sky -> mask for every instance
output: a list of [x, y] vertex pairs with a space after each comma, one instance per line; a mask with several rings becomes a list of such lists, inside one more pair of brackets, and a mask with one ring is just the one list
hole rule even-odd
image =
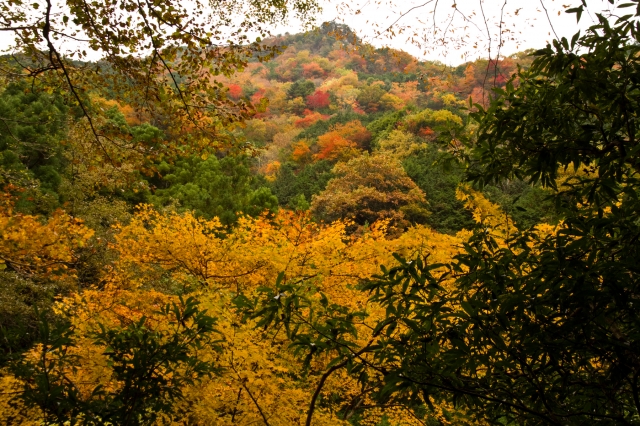
[[[567, 8], [576, 6], [581, 0], [319, 0], [324, 11], [315, 19], [317, 23], [332, 21], [347, 24], [365, 41], [377, 47], [388, 46], [405, 51], [422, 60], [436, 60], [449, 65], [456, 65], [482, 57], [506, 56], [530, 48], [542, 48], [555, 37], [570, 37], [577, 31], [594, 23], [596, 12], [607, 10], [610, 6], [607, 0], [588, 0], [589, 13], [585, 13], [579, 25], [574, 15], [563, 13]], [[303, 30], [303, 24], [293, 20], [272, 29], [271, 34], [296, 33]], [[0, 49], [4, 49], [11, 44], [13, 33], [0, 31]], [[58, 0], [59, 5], [64, 9], [64, 0]], [[185, 7], [189, 0], [180, 0]], [[100, 59], [96, 56], [88, 59]]]
[[[575, 14], [568, 14], [564, 11], [579, 4], [579, 0], [403, 0], [354, 0], [348, 1], [322, 0], [323, 11], [316, 22], [333, 21], [348, 24], [364, 40], [377, 47], [388, 46], [403, 50], [421, 59], [436, 60], [453, 65], [488, 56], [490, 47], [492, 57], [509, 55], [530, 48], [541, 48], [554, 38], [566, 37], [570, 39], [578, 30], [587, 28], [597, 20], [595, 13], [609, 10], [611, 6], [606, 0], [589, 0], [588, 10], [577, 24]], [[301, 28], [291, 25], [274, 29], [274, 33], [281, 32], [298, 32]]]

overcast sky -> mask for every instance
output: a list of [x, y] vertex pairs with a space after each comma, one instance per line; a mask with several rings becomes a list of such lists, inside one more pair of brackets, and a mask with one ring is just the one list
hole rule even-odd
[[[580, 4], [578, 0], [403, 0], [355, 0], [344, 2], [333, 0], [322, 0], [324, 10], [317, 22], [334, 20], [349, 25], [365, 40], [379, 47], [387, 45], [404, 50], [422, 59], [438, 60], [453, 65], [480, 57], [486, 57], [491, 46], [493, 58], [497, 53], [501, 41], [500, 55], [507, 55], [530, 48], [541, 48], [557, 36], [570, 38], [574, 33], [591, 25], [596, 20], [595, 13], [610, 9], [610, 4], [604, 0], [589, 0], [589, 13], [585, 13], [578, 25], [575, 15], [563, 12], [568, 8]], [[296, 26], [278, 28], [276, 32], [295, 32], [299, 30]], [[387, 29], [395, 22], [391, 28], [396, 33], [393, 37]]]
[[[579, 28], [585, 28], [594, 22], [596, 12], [606, 10], [611, 5], [605, 0], [588, 0], [589, 10], [578, 25], [574, 16], [564, 13], [565, 9], [579, 4], [579, 0], [319, 0], [324, 9], [316, 22], [334, 21], [347, 24], [365, 41], [377, 47], [389, 46], [406, 51], [421, 59], [438, 60], [450, 65], [455, 65], [481, 57], [487, 57], [490, 48], [492, 58], [499, 54], [505, 56], [530, 48], [540, 48], [557, 36], [570, 38]], [[288, 32], [293, 33], [302, 31], [302, 25], [293, 22], [273, 28], [272, 34]], [[0, 31], [0, 49], [6, 48], [13, 39], [13, 33]], [[64, 5], [64, 0], [56, 2]]]

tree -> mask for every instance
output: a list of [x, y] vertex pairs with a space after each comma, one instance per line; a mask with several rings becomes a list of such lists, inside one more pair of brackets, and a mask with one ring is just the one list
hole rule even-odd
[[330, 127], [330, 131], [318, 137], [318, 145], [319, 151], [314, 158], [321, 159], [346, 161], [358, 155], [364, 149], [369, 148], [369, 143], [371, 139], [371, 133], [363, 126], [359, 120], [353, 120], [343, 124], [339, 123]]
[[228, 86], [229, 91], [229, 95], [232, 99], [237, 100], [243, 95], [242, 87], [237, 84], [232, 84]]
[[406, 130], [423, 137], [429, 141], [437, 141], [444, 145], [455, 144], [461, 139], [465, 137], [466, 130], [462, 118], [458, 115], [446, 110], [433, 110], [428, 108], [417, 113], [409, 115], [403, 120], [403, 126]]
[[330, 104], [330, 97], [329, 93], [321, 90], [317, 90], [312, 94], [307, 96], [306, 99], [307, 106], [311, 109], [320, 109], [327, 108]]
[[170, 329], [164, 330], [145, 316], [125, 327], [109, 327], [103, 324], [90, 335], [95, 339], [95, 344], [103, 348], [108, 361], [108, 373], [120, 384], [114, 389], [97, 385], [88, 395], [83, 395], [67, 375], [78, 370], [80, 358], [73, 353], [73, 347], [78, 344], [73, 329], [64, 323], [52, 324], [43, 319], [40, 325], [42, 344], [39, 357], [34, 360], [25, 360], [14, 369], [18, 378], [25, 379], [24, 390], [20, 397], [28, 407], [36, 406], [42, 410], [45, 423], [73, 423], [137, 425], [151, 424], [162, 415], [175, 409], [175, 402], [184, 398], [183, 389], [186, 385], [193, 384], [214, 372], [215, 366], [212, 361], [199, 359], [197, 350], [205, 344], [215, 346], [213, 338], [215, 320], [199, 307], [199, 303], [193, 298], [184, 299], [180, 297], [178, 301], [167, 304], [161, 308], [157, 319], [168, 324]]
[[421, 211], [420, 205], [425, 202], [424, 194], [406, 174], [398, 161], [382, 155], [370, 155], [366, 153], [345, 163], [337, 163], [332, 172], [337, 176], [329, 181], [326, 189], [320, 194], [312, 198], [311, 210], [315, 216], [327, 221], [342, 219], [352, 220], [359, 225], [370, 224], [383, 219], [389, 220], [391, 225], [402, 228], [408, 225], [407, 214], [412, 210]]
[[296, 127], [306, 128], [314, 124], [320, 120], [327, 120], [329, 117], [318, 112], [314, 112], [306, 108], [303, 112], [304, 117], [295, 121]]
[[300, 97], [304, 99], [309, 95], [313, 94], [316, 89], [315, 85], [313, 81], [307, 80], [296, 80], [290, 87], [287, 92], [287, 94], [290, 99], [294, 99]]
[[[456, 197], [456, 191], [464, 178], [464, 167], [455, 161], [448, 161], [452, 165], [447, 168], [447, 160], [451, 160], [451, 154], [440, 150], [435, 145], [431, 144], [423, 147], [404, 159], [403, 164], [407, 174], [426, 195], [428, 202], [429, 215], [424, 222], [439, 232], [454, 234], [465, 229], [472, 229], [474, 225], [471, 213], [464, 207], [464, 203]], [[385, 146], [383, 141], [380, 145]]]
[[274, 212], [279, 202], [267, 187], [253, 189], [255, 179], [250, 173], [246, 158], [238, 157], [226, 157], [218, 160], [215, 156], [211, 156], [204, 160], [198, 157], [180, 160], [172, 167], [165, 163], [160, 166], [160, 170], [164, 173], [162, 185], [168, 187], [158, 189], [151, 198], [153, 202], [161, 206], [177, 202], [180, 210], [194, 210], [197, 216], [208, 218], [217, 217], [227, 226], [235, 223], [240, 213], [256, 216], [266, 211]]
[[427, 144], [418, 140], [414, 135], [400, 130], [392, 130], [383, 138], [377, 142], [378, 151], [401, 161], [411, 156], [422, 149], [426, 147]]
[[58, 192], [61, 181], [61, 176], [65, 163], [61, 141], [66, 136], [68, 107], [64, 105], [63, 98], [59, 93], [51, 94], [29, 91], [24, 81], [16, 84], [9, 84], [0, 95], [0, 185], [13, 185], [24, 189], [32, 188], [21, 193], [18, 207], [24, 210], [37, 210], [49, 212], [58, 206], [61, 200]]
[[334, 130], [323, 135], [318, 138], [318, 144], [319, 152], [314, 157], [319, 160], [346, 161], [358, 156], [361, 152], [356, 143], [344, 137]]
[[275, 180], [272, 185], [272, 189], [281, 204], [293, 207], [296, 199], [302, 196], [308, 201], [316, 194], [318, 194], [326, 188], [328, 182], [333, 176], [332, 172], [333, 164], [325, 160], [320, 160], [305, 166], [295, 174], [293, 165], [289, 164], [283, 165], [280, 169]]
[[356, 99], [360, 105], [368, 112], [376, 112], [380, 107], [380, 103], [381, 99], [387, 92], [378, 84], [372, 84], [366, 86], [362, 88]]
[[[100, 285], [60, 300], [56, 308], [64, 322], [58, 327], [52, 323], [38, 345], [23, 355], [17, 382], [25, 397], [14, 401], [12, 410], [0, 412], [0, 420], [14, 410], [25, 410], [25, 402], [46, 408], [47, 418], [36, 412], [31, 419], [53, 422], [80, 421], [80, 413], [97, 423], [126, 424], [127, 413], [134, 413], [139, 421], [178, 422], [187, 418], [199, 424], [248, 425], [264, 422], [276, 426], [305, 423], [306, 407], [331, 359], [319, 359], [309, 365], [295, 355], [297, 349], [287, 347], [287, 330], [256, 330], [256, 322], [235, 313], [236, 302], [262, 294], [268, 287], [262, 284], [276, 281], [282, 275], [281, 284], [322, 291], [328, 297], [357, 310], [367, 298], [357, 287], [358, 280], [375, 275], [379, 264], [392, 262], [392, 251], [421, 251], [434, 243], [427, 228], [415, 228], [400, 239], [387, 238], [384, 226], [371, 225], [363, 235], [345, 235], [346, 223], [318, 224], [309, 215], [281, 210], [274, 217], [241, 218], [235, 228], [224, 227], [217, 218], [210, 220], [194, 217], [191, 213], [159, 212], [148, 206], [141, 206], [127, 224], [119, 225], [112, 246], [118, 255], [101, 273]], [[383, 416], [376, 408], [365, 408], [374, 402], [367, 398], [358, 404], [362, 395], [359, 385], [343, 371], [323, 380], [325, 393], [317, 398], [313, 418], [316, 425], [348, 425], [354, 413], [377, 425]], [[216, 311], [215, 333], [202, 328], [194, 317]], [[388, 410], [390, 419], [407, 421], [410, 415], [398, 407]], [[365, 344], [371, 331], [366, 324], [357, 324]], [[0, 393], [0, 405], [15, 395], [5, 392]], [[199, 300], [199, 306], [188, 307], [190, 296]], [[322, 307], [321, 299], [316, 299], [314, 309]], [[196, 366], [207, 367], [205, 371], [193, 371]], [[378, 319], [380, 310], [371, 311]], [[454, 241], [448, 235], [443, 241]]]
[[331, 128], [332, 130], [347, 139], [355, 143], [359, 148], [368, 149], [371, 138], [371, 134], [362, 124], [359, 120], [353, 120], [343, 124], [337, 124]]
[[[549, 187], [563, 221], [556, 226], [542, 225], [528, 229], [517, 227], [507, 215], [471, 188], [462, 188], [458, 193], [479, 223], [454, 258], [445, 262], [431, 258], [437, 251], [405, 259], [398, 254], [399, 265], [384, 269], [378, 278], [361, 283], [371, 303], [379, 303], [387, 315], [372, 328], [379, 337], [371, 347], [354, 343], [353, 312], [335, 307], [331, 321], [317, 318], [308, 332], [327, 343], [323, 350], [348, 353], [339, 359], [365, 387], [375, 387], [374, 398], [381, 403], [417, 404], [450, 400], [463, 407], [478, 421], [524, 425], [638, 424], [640, 412], [640, 331], [638, 298], [640, 277], [638, 268], [640, 221], [637, 103], [640, 49], [636, 10], [627, 16], [621, 10], [616, 21], [601, 15], [585, 35], [564, 39], [537, 51], [530, 71], [519, 71], [517, 88], [511, 80], [485, 110], [477, 104], [478, 139], [470, 148], [466, 179], [480, 186], [517, 178]], [[291, 287], [284, 302], [294, 307], [304, 299]], [[583, 6], [569, 10], [580, 18]], [[373, 381], [371, 372], [377, 372], [383, 384]], [[265, 313], [273, 303], [262, 298]], [[296, 310], [282, 321], [304, 313]], [[637, 0], [619, 7], [638, 6]]]
[[322, 78], [326, 76], [326, 72], [319, 64], [315, 62], [310, 62], [312, 63], [302, 65], [303, 73], [304, 78]]
[[77, 277], [82, 261], [81, 251], [83, 247], [90, 246], [90, 240], [95, 231], [88, 228], [79, 220], [57, 209], [45, 222], [41, 217], [16, 212], [9, 194], [1, 194], [0, 199], [0, 230], [2, 237], [0, 244], [0, 279], [3, 284], [3, 293], [0, 299], [0, 364], [5, 368], [8, 361], [17, 357], [37, 341], [40, 336], [36, 309], [40, 309], [40, 316], [46, 316], [51, 319], [49, 310], [53, 304], [55, 296], [66, 296], [78, 288]]

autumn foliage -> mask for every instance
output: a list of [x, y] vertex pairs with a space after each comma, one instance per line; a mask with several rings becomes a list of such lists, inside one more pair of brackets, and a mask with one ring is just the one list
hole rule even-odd
[[320, 120], [325, 120], [329, 118], [329, 116], [321, 114], [321, 113], [307, 109], [305, 109], [303, 113], [304, 117], [296, 120], [295, 123], [296, 127], [306, 128], [314, 124]]
[[330, 104], [330, 94], [321, 90], [317, 90], [306, 98], [307, 106], [311, 109], [322, 109], [328, 107]]
[[[129, 224], [118, 226], [113, 248], [118, 254], [117, 261], [103, 272], [101, 286], [64, 298], [58, 309], [73, 314], [70, 318], [75, 327], [73, 355], [81, 362], [69, 366], [68, 377], [88, 399], [94, 387], [101, 386], [115, 391], [122, 386], [109, 372], [104, 345], [90, 337], [98, 326], [116, 327], [133, 323], [145, 318], [150, 328], [159, 331], [170, 326], [157, 311], [159, 306], [178, 301], [176, 297], [160, 290], [159, 283], [164, 282], [197, 296], [203, 306], [218, 314], [217, 336], [219, 348], [203, 347], [198, 357], [215, 359], [215, 366], [225, 373], [202, 378], [181, 390], [182, 400], [172, 411], [163, 414], [164, 418], [177, 420], [188, 411], [191, 419], [210, 424], [250, 424], [268, 416], [270, 424], [287, 425], [302, 421], [306, 412], [299, 407], [306, 405], [318, 380], [298, 381], [289, 378], [304, 374], [306, 368], [283, 345], [287, 336], [278, 334], [265, 340], [253, 322], [244, 322], [233, 311], [233, 298], [239, 293], [252, 294], [284, 274], [289, 282], [309, 283], [336, 302], [355, 307], [364, 302], [363, 294], [349, 289], [359, 281], [376, 273], [378, 264], [391, 262], [391, 253], [430, 250], [429, 245], [441, 238], [424, 228], [416, 229], [396, 240], [387, 239], [385, 221], [373, 225], [365, 236], [346, 236], [348, 221], [322, 225], [313, 222], [308, 215], [283, 212], [274, 219], [244, 219], [228, 234], [217, 219], [206, 221], [187, 214], [162, 214], [147, 206], [141, 206]], [[349, 396], [358, 394], [355, 383], [344, 374], [338, 374], [327, 383], [327, 390], [343, 396], [314, 414], [314, 424], [323, 425], [348, 424], [332, 417], [331, 412], [349, 404]], [[311, 366], [311, 371], [322, 371], [327, 365], [319, 361]], [[55, 235], [53, 228], [44, 228], [43, 236]], [[381, 413], [373, 412], [367, 415], [373, 419], [380, 418]], [[48, 356], [52, 360], [60, 354], [53, 350]], [[362, 341], [368, 339], [364, 327]], [[36, 348], [29, 356], [37, 356]], [[401, 409], [395, 414], [403, 417]]]
[[237, 84], [230, 84], [228, 90], [229, 88], [229, 95], [232, 99], [236, 100], [240, 98], [242, 96], [243, 90], [241, 86]]
[[426, 200], [424, 194], [406, 174], [397, 160], [383, 155], [372, 156], [366, 154], [344, 163], [338, 163], [333, 170], [337, 177], [330, 181], [325, 192], [313, 198], [312, 211], [320, 217], [328, 221], [343, 219], [351, 220], [360, 225], [370, 224], [382, 220], [388, 220], [391, 225], [402, 228], [408, 225], [407, 216], [411, 211], [418, 212], [424, 210], [421, 206]]
[[0, 214], [0, 269], [9, 269], [17, 271], [22, 274], [32, 274], [57, 280], [67, 280], [76, 278], [76, 266], [79, 260], [78, 251], [87, 245], [94, 231], [84, 226], [81, 220], [73, 218], [61, 210], [56, 210], [45, 222], [38, 216], [23, 214], [16, 211], [7, 193], [1, 197]]
[[[16, 181], [22, 188], [2, 197], [0, 210], [0, 277], [20, 300], [20, 307], [0, 299], [0, 316], [15, 329], [2, 357], [0, 422], [127, 424], [134, 416], [140, 424], [283, 425], [374, 425], [473, 424], [465, 411], [423, 393], [408, 403], [381, 404], [386, 372], [367, 367], [376, 361], [366, 350], [384, 342], [374, 326], [388, 315], [386, 308], [359, 288], [380, 274], [380, 265], [399, 266], [398, 256], [428, 256], [435, 262], [452, 262], [470, 233], [459, 226], [436, 232], [430, 211], [452, 203], [466, 208], [468, 221], [484, 223], [501, 248], [514, 229], [512, 218], [480, 192], [454, 184], [445, 203], [423, 187], [441, 187], [434, 157], [451, 159], [475, 133], [463, 106], [465, 97], [480, 98], [479, 68], [469, 63], [455, 73], [445, 74], [437, 64], [419, 62], [407, 54], [389, 49], [374, 50], [369, 57], [352, 50], [346, 40], [319, 31], [308, 40], [294, 35], [281, 55], [243, 63], [238, 72], [211, 76], [222, 121], [201, 107], [173, 120], [178, 107], [170, 102], [153, 115], [125, 103], [126, 96], [96, 89], [91, 102], [97, 112], [90, 121], [59, 109], [61, 131], [47, 133], [44, 144], [39, 128], [19, 127], [39, 110], [53, 116], [28, 89], [10, 87], [0, 94], [0, 116], [22, 108], [24, 116], [16, 116], [9, 133], [0, 127], [0, 185]], [[339, 330], [330, 327], [316, 340], [312, 324], [319, 319], [336, 320], [347, 311], [354, 338], [337, 350], [353, 362], [362, 361], [360, 377], [349, 362], [337, 363], [328, 354], [314, 355], [319, 348], [332, 346]], [[286, 301], [295, 293], [306, 299], [296, 320], [273, 330], [260, 316], [258, 299], [276, 290], [268, 299], [275, 305], [273, 318], [281, 320], [297, 309]], [[409, 162], [426, 159], [432, 170], [417, 177]], [[492, 71], [515, 67], [515, 62], [492, 62]], [[99, 132], [106, 144], [96, 148], [92, 131]], [[401, 324], [385, 338], [407, 330], [408, 324]], [[359, 380], [366, 375], [373, 384], [363, 389]], [[31, 338], [18, 324], [26, 317]], [[302, 336], [308, 340], [294, 346], [291, 339]], [[28, 142], [16, 145], [16, 134]], [[45, 86], [46, 97], [56, 91]], [[274, 45], [285, 39], [268, 40]]]

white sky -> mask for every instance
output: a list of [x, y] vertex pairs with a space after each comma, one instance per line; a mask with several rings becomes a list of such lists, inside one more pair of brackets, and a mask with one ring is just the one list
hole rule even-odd
[[[570, 38], [576, 32], [593, 24], [596, 19], [595, 13], [611, 9], [607, 0], [588, 0], [589, 13], [584, 13], [578, 26], [575, 14], [567, 14], [563, 10], [580, 4], [579, 0], [463, 0], [356, 0], [347, 1], [322, 0], [323, 11], [317, 23], [333, 20], [347, 24], [365, 40], [378, 47], [389, 46], [406, 51], [421, 59], [437, 60], [454, 65], [481, 57], [487, 57], [489, 45], [488, 32], [491, 36], [492, 57], [496, 55], [500, 41], [500, 21], [502, 21], [502, 47], [499, 54], [506, 56], [530, 48], [542, 48], [556, 36]], [[385, 30], [405, 12], [409, 12], [394, 25], [397, 35], [391, 38], [385, 36]], [[299, 28], [292, 26], [277, 29], [273, 32], [298, 32]], [[401, 34], [397, 33], [401, 26], [408, 27]], [[434, 25], [434, 7], [437, 3]]]
[[[575, 7], [581, 0], [320, 0], [324, 10], [317, 19], [317, 23], [334, 20], [349, 25], [365, 41], [377, 47], [388, 46], [403, 50], [421, 59], [438, 60], [450, 65], [455, 65], [481, 57], [487, 57], [490, 46], [492, 58], [496, 56], [500, 42], [500, 22], [502, 21], [502, 45], [499, 55], [504, 56], [530, 48], [540, 48], [556, 36], [569, 38], [580, 28], [585, 28], [593, 23], [595, 12], [609, 9], [610, 5], [606, 0], [588, 0], [589, 12], [584, 14], [579, 27], [574, 16], [562, 12], [568, 7]], [[291, 24], [273, 28], [272, 34], [288, 32], [293, 33], [302, 31], [301, 25]], [[6, 49], [13, 40], [12, 32], [0, 32], [0, 49]], [[396, 21], [393, 27], [396, 36], [388, 37], [390, 33], [384, 31]]]

